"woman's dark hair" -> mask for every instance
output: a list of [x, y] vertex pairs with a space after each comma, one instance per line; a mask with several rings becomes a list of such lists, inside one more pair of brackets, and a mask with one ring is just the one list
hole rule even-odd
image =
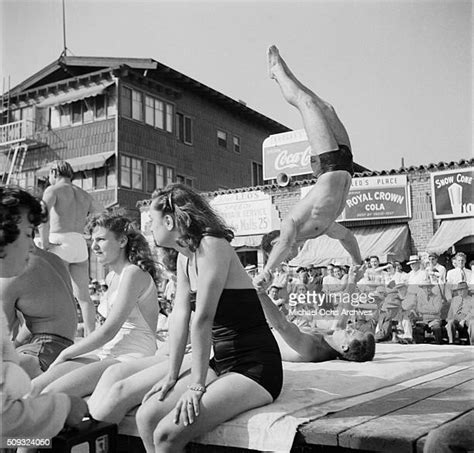
[[17, 187], [0, 186], [0, 249], [7, 245], [12, 243], [18, 238], [20, 231], [18, 226], [21, 221], [21, 216], [22, 212], [26, 211], [28, 219], [35, 228], [42, 223], [46, 222], [48, 218], [48, 212], [46, 206], [36, 197], [28, 192]]
[[157, 271], [148, 242], [132, 220], [121, 213], [116, 212], [114, 213], [102, 213], [95, 216], [88, 223], [87, 228], [91, 234], [96, 227], [102, 227], [112, 232], [118, 238], [125, 236], [127, 240], [125, 251], [128, 260], [150, 274], [155, 282], [158, 278]]
[[207, 235], [226, 239], [229, 242], [233, 239], [234, 235], [233, 231], [227, 226], [222, 218], [214, 211], [206, 200], [200, 195], [189, 187], [181, 184], [171, 184], [164, 189], [155, 191], [152, 196], [152, 202], [150, 208], [159, 211], [163, 214], [169, 214], [173, 217], [180, 235], [177, 241], [178, 245], [182, 247], [187, 247], [194, 252], [199, 247], [202, 237]]

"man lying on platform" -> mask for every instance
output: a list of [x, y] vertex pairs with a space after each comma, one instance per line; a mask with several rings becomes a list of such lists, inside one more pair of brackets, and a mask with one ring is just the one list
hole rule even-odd
[[[340, 303], [338, 320], [333, 333], [327, 334], [320, 333], [314, 329], [304, 330], [287, 320], [271, 300], [263, 287], [261, 286], [256, 289], [266, 317], [279, 346], [283, 361], [296, 362], [321, 362], [339, 358], [343, 360], [362, 362], [372, 360], [375, 354], [375, 340], [373, 334], [369, 332], [362, 332], [347, 326], [348, 314], [354, 307], [349, 303]], [[352, 294], [355, 290], [355, 268], [350, 268], [347, 291]]]

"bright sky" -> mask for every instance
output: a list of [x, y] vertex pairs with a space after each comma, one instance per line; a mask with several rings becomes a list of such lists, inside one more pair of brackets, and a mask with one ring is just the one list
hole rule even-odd
[[[275, 83], [267, 78], [266, 50], [269, 45], [276, 44], [292, 70], [306, 85], [334, 106], [349, 132], [356, 161], [372, 169], [399, 168], [403, 156], [407, 166], [472, 157], [472, 2], [468, 0], [377, 0], [277, 1], [168, 1], [66, 0], [67, 46], [75, 56], [147, 57], [157, 60], [237, 100], [242, 99], [250, 107], [294, 129], [303, 127], [298, 113], [283, 100]], [[12, 87], [59, 57], [63, 47], [62, 0], [0, 0], [2, 50], [0, 54], [0, 74]]]

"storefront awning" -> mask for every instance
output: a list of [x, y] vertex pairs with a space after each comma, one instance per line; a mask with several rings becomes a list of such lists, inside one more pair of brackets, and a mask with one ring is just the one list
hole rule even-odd
[[444, 220], [435, 234], [431, 239], [427, 246], [427, 251], [439, 254], [442, 254], [457, 242], [469, 236], [474, 235], [474, 218], [464, 218], [462, 219], [456, 219]]
[[[370, 226], [351, 229], [357, 239], [360, 249], [363, 258], [373, 255], [377, 255], [382, 263], [391, 260], [405, 261], [409, 255], [409, 230], [407, 225], [385, 225], [376, 227]], [[298, 256], [290, 262], [290, 266], [300, 266], [305, 267], [309, 265], [322, 266], [332, 263], [345, 264], [351, 264], [351, 258], [342, 246], [338, 240], [332, 239], [324, 235], [318, 238], [307, 240]]]
[[78, 100], [96, 96], [102, 93], [107, 87], [111, 86], [115, 82], [111, 81], [109, 82], [103, 83], [93, 86], [83, 87], [76, 89], [72, 89], [64, 93], [59, 94], [50, 96], [41, 102], [35, 105], [41, 108], [45, 107], [49, 107], [55, 105], [62, 105], [66, 104], [71, 103]]
[[[69, 159], [66, 160], [71, 166], [73, 168], [74, 172], [88, 170], [103, 167], [105, 164], [106, 160], [113, 156], [115, 153], [113, 150], [108, 152], [98, 153], [96, 154]], [[44, 177], [48, 176], [51, 167], [53, 163], [51, 163], [43, 167], [42, 167], [36, 171], [36, 177]]]
[[261, 243], [261, 240], [263, 235], [250, 235], [246, 236], [237, 236], [232, 240], [231, 245], [235, 248], [248, 247], [259, 248]]

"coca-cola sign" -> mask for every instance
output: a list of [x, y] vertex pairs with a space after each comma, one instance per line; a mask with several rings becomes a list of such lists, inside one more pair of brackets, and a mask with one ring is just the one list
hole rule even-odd
[[312, 172], [310, 160], [311, 154], [311, 148], [304, 132], [305, 131], [293, 131], [289, 133], [272, 135], [263, 142], [263, 176], [264, 180], [275, 179], [279, 174], [284, 173], [289, 176], [293, 176], [313, 173]]

